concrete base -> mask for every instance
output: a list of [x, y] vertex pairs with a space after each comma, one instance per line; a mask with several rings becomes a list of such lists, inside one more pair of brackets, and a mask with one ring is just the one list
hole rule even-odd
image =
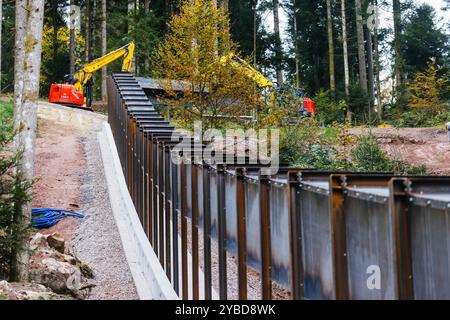
[[158, 260], [147, 238], [138, 218], [138, 216], [128, 191], [121, 167], [120, 161], [110, 127], [106, 122], [98, 135], [111, 204], [112, 209], [132, 275], [139, 296], [141, 300], [178, 300], [179, 298], [174, 290]]

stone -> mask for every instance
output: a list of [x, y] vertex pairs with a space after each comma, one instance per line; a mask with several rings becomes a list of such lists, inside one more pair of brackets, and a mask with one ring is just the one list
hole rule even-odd
[[64, 294], [70, 293], [78, 295], [78, 291], [81, 286], [81, 273], [79, 268], [67, 262], [57, 260], [53, 258], [45, 258], [41, 260], [35, 261], [30, 269], [30, 279], [34, 282], [41, 284], [49, 288], [55, 293]]
[[61, 253], [64, 253], [65, 247], [65, 239], [57, 232], [52, 234], [47, 237], [47, 242], [50, 247], [56, 250]]
[[30, 241], [29, 245], [31, 250], [37, 250], [38, 248], [47, 247], [48, 245], [47, 238], [48, 237], [40, 233], [36, 233]]
[[68, 296], [57, 295], [50, 290], [44, 286], [39, 284], [33, 283], [9, 283], [5, 281], [0, 281], [0, 300], [65, 300], [72, 298]]

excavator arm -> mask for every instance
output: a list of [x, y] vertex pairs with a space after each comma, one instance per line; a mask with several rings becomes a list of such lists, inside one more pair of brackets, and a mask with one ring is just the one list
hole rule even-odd
[[[269, 91], [269, 98], [272, 105], [274, 106], [282, 99], [283, 99], [286, 88], [276, 88], [275, 84], [266, 78], [264, 75], [243, 59], [242, 59], [233, 53], [229, 53], [228, 55], [222, 56], [220, 60], [221, 64], [225, 66], [229, 65], [235, 69], [240, 71], [244, 73], [248, 78], [255, 82], [255, 83], [259, 88], [263, 89], [267, 88]], [[304, 94], [305, 93], [301, 92], [302, 101], [300, 109], [302, 114], [307, 113], [315, 115], [315, 107], [314, 102], [310, 99], [304, 98]], [[295, 93], [299, 93], [300, 90], [294, 88], [290, 86], [287, 86], [288, 91]]]
[[83, 93], [84, 87], [88, 84], [92, 77], [95, 72], [99, 70], [113, 62], [123, 57], [124, 59], [122, 67], [122, 72], [131, 72], [132, 66], [132, 62], [134, 55], [135, 48], [135, 44], [132, 42], [95, 60], [87, 64], [80, 69], [74, 74], [73, 78], [75, 87], [78, 92]]
[[243, 71], [247, 77], [254, 81], [260, 88], [274, 88], [274, 83], [264, 77], [264, 75], [253, 67], [246, 61], [237, 56], [233, 53], [229, 53], [228, 55], [221, 57], [220, 62], [224, 65], [228, 64], [237, 70]]

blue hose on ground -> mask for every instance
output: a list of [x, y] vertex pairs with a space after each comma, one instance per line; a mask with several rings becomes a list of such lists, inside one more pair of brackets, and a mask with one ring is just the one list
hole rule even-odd
[[32, 210], [32, 224], [33, 228], [38, 229], [42, 229], [51, 227], [55, 225], [62, 219], [68, 217], [74, 217], [82, 219], [85, 217], [83, 214], [74, 212], [68, 212], [63, 210], [44, 208], [37, 208]]

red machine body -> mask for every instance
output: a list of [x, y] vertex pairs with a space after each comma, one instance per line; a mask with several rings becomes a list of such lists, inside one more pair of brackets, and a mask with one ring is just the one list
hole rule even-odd
[[304, 98], [304, 102], [303, 103], [307, 113], [309, 113], [314, 117], [316, 116], [316, 112], [315, 105], [314, 101], [308, 98]]
[[50, 103], [65, 105], [73, 107], [78, 107], [83, 108], [85, 105], [85, 100], [84, 95], [76, 90], [74, 85], [66, 83], [64, 84], [52, 84], [50, 89], [49, 100]]

